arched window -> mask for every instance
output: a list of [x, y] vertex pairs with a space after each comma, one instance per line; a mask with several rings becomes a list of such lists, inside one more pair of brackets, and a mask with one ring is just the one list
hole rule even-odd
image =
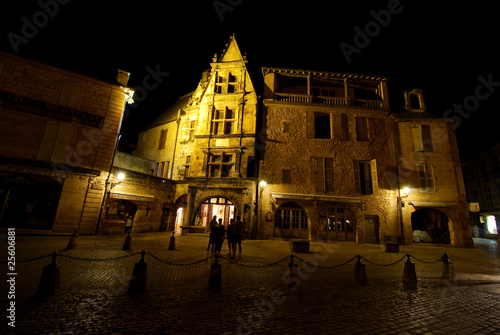
[[278, 210], [276, 214], [275, 221], [275, 236], [278, 237], [291, 238], [308, 237], [308, 221], [307, 216], [305, 210], [301, 206], [293, 202], [289, 202], [282, 205]]

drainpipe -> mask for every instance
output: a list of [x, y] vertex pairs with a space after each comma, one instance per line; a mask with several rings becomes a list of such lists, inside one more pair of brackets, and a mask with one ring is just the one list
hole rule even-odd
[[397, 204], [399, 215], [401, 233], [402, 245], [406, 245], [404, 230], [403, 214], [403, 210], [401, 200], [401, 192], [400, 181], [399, 170], [397, 150], [396, 144], [396, 140], [394, 127], [395, 125], [394, 121], [394, 117], [395, 116], [391, 115], [391, 126], [393, 145], [393, 149], [395, 162], [396, 172], [397, 199]]

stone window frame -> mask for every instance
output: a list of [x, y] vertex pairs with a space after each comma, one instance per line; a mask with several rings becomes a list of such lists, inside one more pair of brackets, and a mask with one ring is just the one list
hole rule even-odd
[[[230, 108], [224, 105], [223, 109], [214, 107], [212, 111], [211, 124], [210, 134], [215, 136], [222, 135], [228, 135], [236, 133], [237, 129], [238, 113], [238, 108]], [[228, 110], [232, 112], [231, 118], [227, 118], [228, 114]], [[228, 133], [227, 128], [230, 123], [230, 130]], [[222, 119], [221, 116], [221, 112], [223, 112]], [[219, 126], [222, 124], [222, 127]], [[219, 130], [222, 129], [222, 132]]]
[[[228, 151], [223, 151], [219, 152], [212, 152], [208, 154], [207, 161], [207, 176], [210, 178], [229, 178], [234, 171], [234, 167], [236, 166], [236, 153]], [[214, 174], [216, 168], [218, 172], [217, 175]], [[215, 158], [219, 156], [219, 159]]]

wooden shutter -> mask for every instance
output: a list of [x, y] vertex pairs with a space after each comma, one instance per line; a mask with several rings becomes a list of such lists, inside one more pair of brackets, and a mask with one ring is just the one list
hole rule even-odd
[[353, 163], [353, 167], [355, 184], [355, 189], [357, 193], [361, 193], [360, 174], [359, 166], [359, 162], [358, 161], [354, 161]]
[[325, 164], [324, 163], [325, 173], [325, 191], [333, 191], [333, 186], [334, 182], [333, 175], [334, 170], [333, 169], [333, 158], [324, 158]]
[[45, 161], [51, 161], [53, 151], [59, 130], [60, 122], [56, 121], [48, 121], [45, 127], [45, 130], [38, 150], [37, 159]]
[[371, 175], [372, 186], [373, 194], [377, 194], [378, 192], [378, 180], [377, 171], [376, 160], [374, 159], [370, 161]]
[[417, 167], [419, 182], [419, 189], [424, 192], [427, 190], [426, 181], [426, 177], [425, 166], [421, 165], [417, 166]]
[[317, 162], [316, 166], [317, 178], [316, 177], [317, 183], [317, 191], [320, 192], [324, 192], [325, 190], [325, 173], [324, 162], [324, 158], [316, 158], [316, 162]]
[[431, 165], [425, 165], [426, 175], [426, 179], [427, 191], [432, 192], [436, 191], [435, 190], [434, 175], [433, 170], [433, 166]]
[[59, 100], [59, 104], [72, 107], [76, 107], [82, 86], [81, 83], [75, 82], [68, 81], [64, 82], [63, 86]]
[[411, 127], [413, 139], [414, 149], [414, 151], [423, 151], [424, 149], [422, 138], [422, 129], [421, 125], [412, 125]]
[[349, 140], [349, 128], [347, 114], [341, 114], [341, 120], [342, 138], [340, 139], [345, 140]]
[[334, 114], [332, 115], [333, 123], [333, 138], [336, 139], [343, 139], [342, 122], [342, 116], [345, 114]]

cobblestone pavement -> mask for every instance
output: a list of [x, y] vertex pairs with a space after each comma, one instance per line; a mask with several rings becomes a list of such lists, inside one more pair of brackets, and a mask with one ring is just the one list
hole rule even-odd
[[[311, 253], [295, 254], [298, 274], [290, 288], [287, 279], [291, 252], [287, 241], [243, 241], [243, 258], [232, 263], [225, 257], [219, 260], [222, 268], [222, 291], [213, 293], [207, 290], [213, 258], [206, 250], [208, 237], [201, 234], [176, 237], [176, 251], [167, 250], [170, 233], [151, 233], [132, 236], [132, 251], [121, 251], [125, 236], [79, 236], [77, 249], [63, 251], [57, 259], [60, 268], [61, 288], [58, 295], [46, 297], [34, 297], [44, 266], [50, 263], [50, 257], [28, 262], [18, 262], [65, 249], [69, 236], [16, 236], [16, 328], [9, 327], [6, 312], [10, 302], [6, 287], [2, 284], [0, 302], [3, 313], [0, 334], [229, 334], [458, 334], [500, 334], [500, 267], [498, 246], [487, 241], [477, 241], [483, 248], [464, 248], [424, 245], [402, 246], [400, 253], [385, 253], [381, 246], [350, 243], [318, 242], [311, 243]], [[147, 250], [147, 289], [145, 294], [130, 296], [126, 293], [135, 263], [142, 257], [136, 251]], [[418, 279], [417, 289], [405, 289], [401, 281], [406, 253], [411, 253]], [[440, 279], [443, 262], [425, 263], [437, 261], [445, 252], [449, 253], [456, 272], [455, 280]], [[368, 279], [365, 287], [352, 282], [357, 254], [362, 255]], [[6, 259], [7, 245], [4, 237], [0, 244], [2, 260]], [[0, 264], [6, 280], [8, 270], [6, 264]], [[103, 261], [98, 260], [123, 256], [129, 257]], [[191, 265], [172, 265], [164, 262], [179, 264], [196, 263]], [[227, 245], [223, 246], [223, 255], [227, 254]], [[348, 264], [333, 269], [349, 260]]]

